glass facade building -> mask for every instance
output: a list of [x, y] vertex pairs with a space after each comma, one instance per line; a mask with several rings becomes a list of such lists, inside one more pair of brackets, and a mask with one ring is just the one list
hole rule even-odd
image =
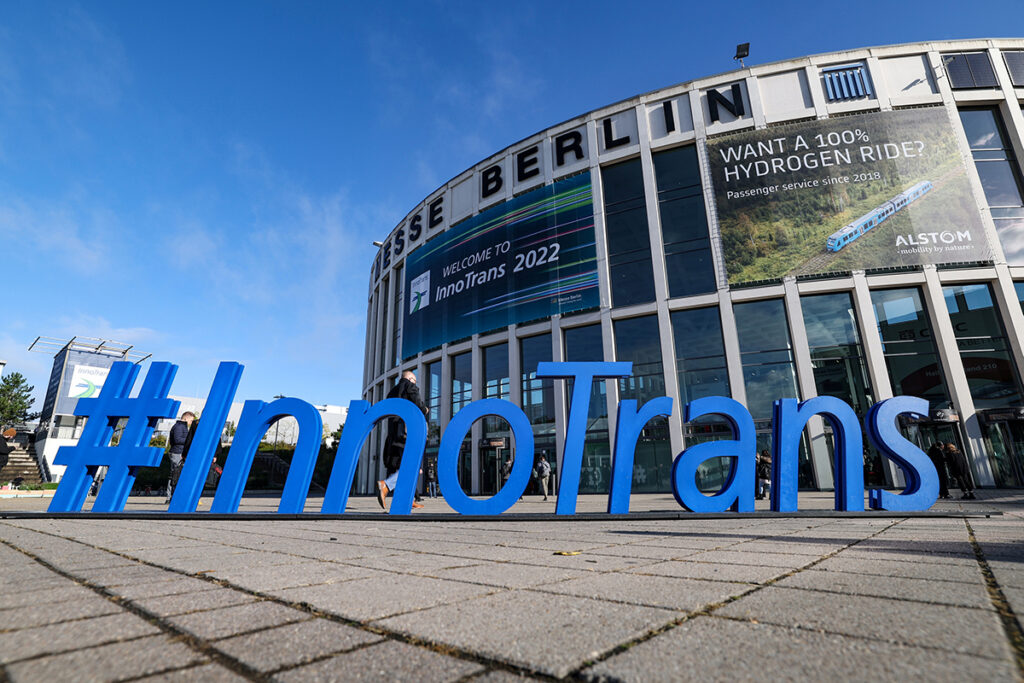
[[[1024, 487], [1024, 197], [1023, 41], [994, 39], [910, 44], [819, 55], [729, 73], [652, 92], [578, 117], [518, 142], [457, 176], [429, 196], [388, 234], [370, 272], [363, 399], [379, 401], [406, 368], [416, 371], [429, 408], [427, 457], [435, 457], [440, 436], [456, 412], [475, 399], [502, 398], [521, 406], [534, 430], [535, 452], [520, 453], [506, 422], [492, 416], [480, 419], [463, 439], [458, 475], [466, 492], [490, 496], [501, 486], [501, 462], [510, 456], [549, 459], [557, 485], [573, 391], [589, 395], [580, 492], [607, 493], [619, 402], [670, 396], [674, 415], [649, 421], [636, 444], [632, 490], [667, 493], [673, 458], [689, 445], [729, 437], [728, 427], [713, 417], [686, 422], [684, 404], [704, 396], [725, 395], [745, 403], [756, 423], [758, 449], [770, 448], [772, 405], [778, 398], [840, 397], [862, 418], [875, 402], [901, 394], [928, 400], [929, 415], [900, 417], [900, 432], [925, 450], [934, 442], [955, 443], [966, 455], [980, 487]], [[422, 268], [412, 256], [434, 248], [470, 220], [486, 221], [507, 205], [529, 214], [537, 190], [583, 186], [571, 217], [558, 205], [548, 224], [552, 231], [569, 224], [589, 237], [549, 262], [550, 280], [498, 298], [511, 303], [507, 320], [444, 339], [438, 346], [402, 350], [410, 313], [426, 295], [434, 317], [452, 290], [419, 286]], [[799, 485], [805, 490], [832, 489], [832, 428], [820, 419], [809, 423], [800, 443]], [[536, 376], [537, 364], [550, 361], [629, 361], [632, 377], [594, 381], [590, 388]], [[940, 132], [884, 145], [887, 128], [845, 121], [892, 121], [900, 117], [931, 117]], [[864, 462], [867, 486], [900, 486], [903, 476], [891, 462], [865, 447]], [[367, 494], [380, 467], [380, 428], [366, 442], [355, 487]], [[797, 165], [815, 163], [832, 185], [796, 201]], [[509, 271], [548, 259], [525, 236], [509, 250]], [[698, 470], [699, 486], [713, 491], [728, 479], [728, 461], [708, 461]], [[816, 156], [781, 154], [801, 125], [811, 131], [800, 138]], [[918, 153], [941, 148], [942, 161], [912, 177]], [[497, 305], [481, 288], [460, 321]], [[551, 303], [551, 314], [518, 314], [518, 300]], [[559, 279], [589, 251], [593, 270]], [[852, 165], [866, 156], [881, 160], [872, 173], [859, 175]], [[852, 73], [863, 86], [848, 93], [836, 89]], [[721, 185], [721, 174], [731, 182], [750, 181], [745, 192]], [[590, 286], [593, 293], [583, 306], [576, 292]], [[947, 229], [932, 228], [946, 216], [956, 217]], [[837, 171], [849, 150], [851, 172]], [[469, 272], [473, 264], [461, 261], [452, 268]], [[889, 248], [872, 247], [884, 234]]]

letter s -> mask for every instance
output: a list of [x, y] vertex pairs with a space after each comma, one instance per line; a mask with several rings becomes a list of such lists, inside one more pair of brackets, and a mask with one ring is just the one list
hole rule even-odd
[[896, 463], [904, 473], [907, 482], [905, 490], [899, 494], [893, 494], [881, 489], [874, 489], [869, 492], [869, 506], [873, 509], [881, 509], [895, 511], [925, 511], [934, 504], [938, 496], [939, 487], [938, 474], [932, 462], [925, 453], [901, 435], [896, 426], [896, 419], [899, 414], [908, 413], [927, 416], [929, 404], [925, 399], [908, 396], [899, 396], [875, 404], [864, 419], [865, 427], [869, 440], [879, 452]]

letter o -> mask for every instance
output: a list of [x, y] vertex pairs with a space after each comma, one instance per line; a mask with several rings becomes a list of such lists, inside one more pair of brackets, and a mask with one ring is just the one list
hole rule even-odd
[[[449, 423], [442, 437], [438, 453], [437, 474], [442, 495], [450, 507], [461, 515], [497, 515], [510, 508], [521, 496], [527, 487], [533, 466], [534, 442], [532, 427], [527, 417], [519, 407], [504, 399], [484, 399], [471, 403], [456, 414]], [[503, 418], [509, 425], [517, 447], [517, 454], [508, 482], [493, 496], [485, 500], [473, 500], [463, 490], [458, 479], [458, 460], [460, 445], [475, 421], [491, 415]]]
[[940, 240], [945, 243], [948, 244], [952, 243], [955, 239], [952, 233], [947, 231], [940, 233]]

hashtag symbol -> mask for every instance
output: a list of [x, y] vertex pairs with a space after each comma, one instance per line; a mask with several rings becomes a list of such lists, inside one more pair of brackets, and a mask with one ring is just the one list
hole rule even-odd
[[[138, 396], [133, 399], [130, 395], [139, 371], [139, 365], [127, 362], [115, 362], [112, 367], [98, 397], [78, 399], [74, 414], [88, 418], [77, 445], [60, 447], [53, 462], [67, 467], [48, 509], [52, 512], [77, 512], [81, 510], [98, 468], [107, 465], [107, 473], [92, 509], [96, 512], [119, 512], [123, 510], [139, 467], [159, 467], [163, 453], [162, 449], [148, 446], [157, 419], [175, 417], [180, 403], [167, 397], [178, 366], [165, 362], [152, 363]], [[122, 418], [128, 420], [117, 446], [110, 445], [115, 425]]]

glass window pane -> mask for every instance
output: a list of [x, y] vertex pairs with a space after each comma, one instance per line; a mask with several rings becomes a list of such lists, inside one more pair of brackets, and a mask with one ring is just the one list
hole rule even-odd
[[[536, 372], [539, 362], [550, 362], [552, 358], [552, 336], [548, 333], [520, 340], [522, 409], [526, 414], [533, 429], [535, 444], [535, 465], [542, 454], [546, 457], [554, 477], [556, 464], [554, 397], [554, 380], [538, 378]], [[530, 486], [535, 493], [539, 493], [536, 480], [531, 480]]]
[[964, 128], [970, 149], [1003, 149], [1005, 145], [1000, 127], [997, 123], [994, 110], [987, 108], [983, 109], [963, 109], [958, 112]]
[[[641, 405], [654, 398], [665, 395], [665, 388], [659, 329], [657, 315], [614, 321], [616, 360], [633, 362], [633, 376], [619, 380], [620, 400], [635, 399]], [[660, 417], [651, 420], [642, 430], [635, 452], [632, 490], [636, 492], [667, 492], [671, 490], [671, 470], [672, 458], [667, 418]]]
[[994, 305], [990, 288], [987, 284], [947, 286], [943, 288], [944, 297], [960, 350], [963, 365], [976, 409], [1001, 408], [1020, 404], [1022, 399], [1017, 370], [1007, 346], [1006, 335], [999, 315]]
[[655, 295], [648, 226], [641, 165], [639, 158], [601, 168], [605, 210], [606, 243], [611, 269], [610, 287], [614, 306], [621, 306], [652, 301]]
[[1016, 172], [1009, 161], [985, 161], [975, 163], [983, 187], [988, 204], [993, 207], [1021, 206], [1023, 202], [1018, 184]]
[[794, 364], [792, 360], [790, 340], [784, 302], [780, 298], [739, 304], [733, 306], [737, 326], [747, 398], [747, 406], [755, 420], [765, 420], [771, 418], [773, 402], [779, 398], [798, 397]]
[[[461, 354], [451, 357], [451, 415], [453, 416], [472, 401], [472, 359], [471, 352], [466, 352]], [[470, 491], [472, 479], [472, 465], [471, 461], [472, 453], [471, 436], [467, 434], [460, 448], [458, 472], [460, 483], [465, 491]]]
[[1002, 54], [1010, 75], [1012, 84], [1018, 87], [1024, 87], [1024, 51], [1004, 51]]
[[[608, 427], [606, 380], [595, 380], [591, 388], [580, 483], [580, 492], [593, 493], [607, 492], [610, 478], [610, 444]], [[591, 361], [600, 361], [604, 359], [601, 326], [596, 324], [564, 330], [565, 360], [570, 362]], [[570, 379], [567, 383], [567, 403], [571, 404], [573, 387], [573, 383]]]
[[698, 160], [695, 146], [690, 145], [653, 154], [659, 201], [659, 211], [666, 258], [666, 270], [670, 297], [678, 297], [713, 291], [716, 287]]

